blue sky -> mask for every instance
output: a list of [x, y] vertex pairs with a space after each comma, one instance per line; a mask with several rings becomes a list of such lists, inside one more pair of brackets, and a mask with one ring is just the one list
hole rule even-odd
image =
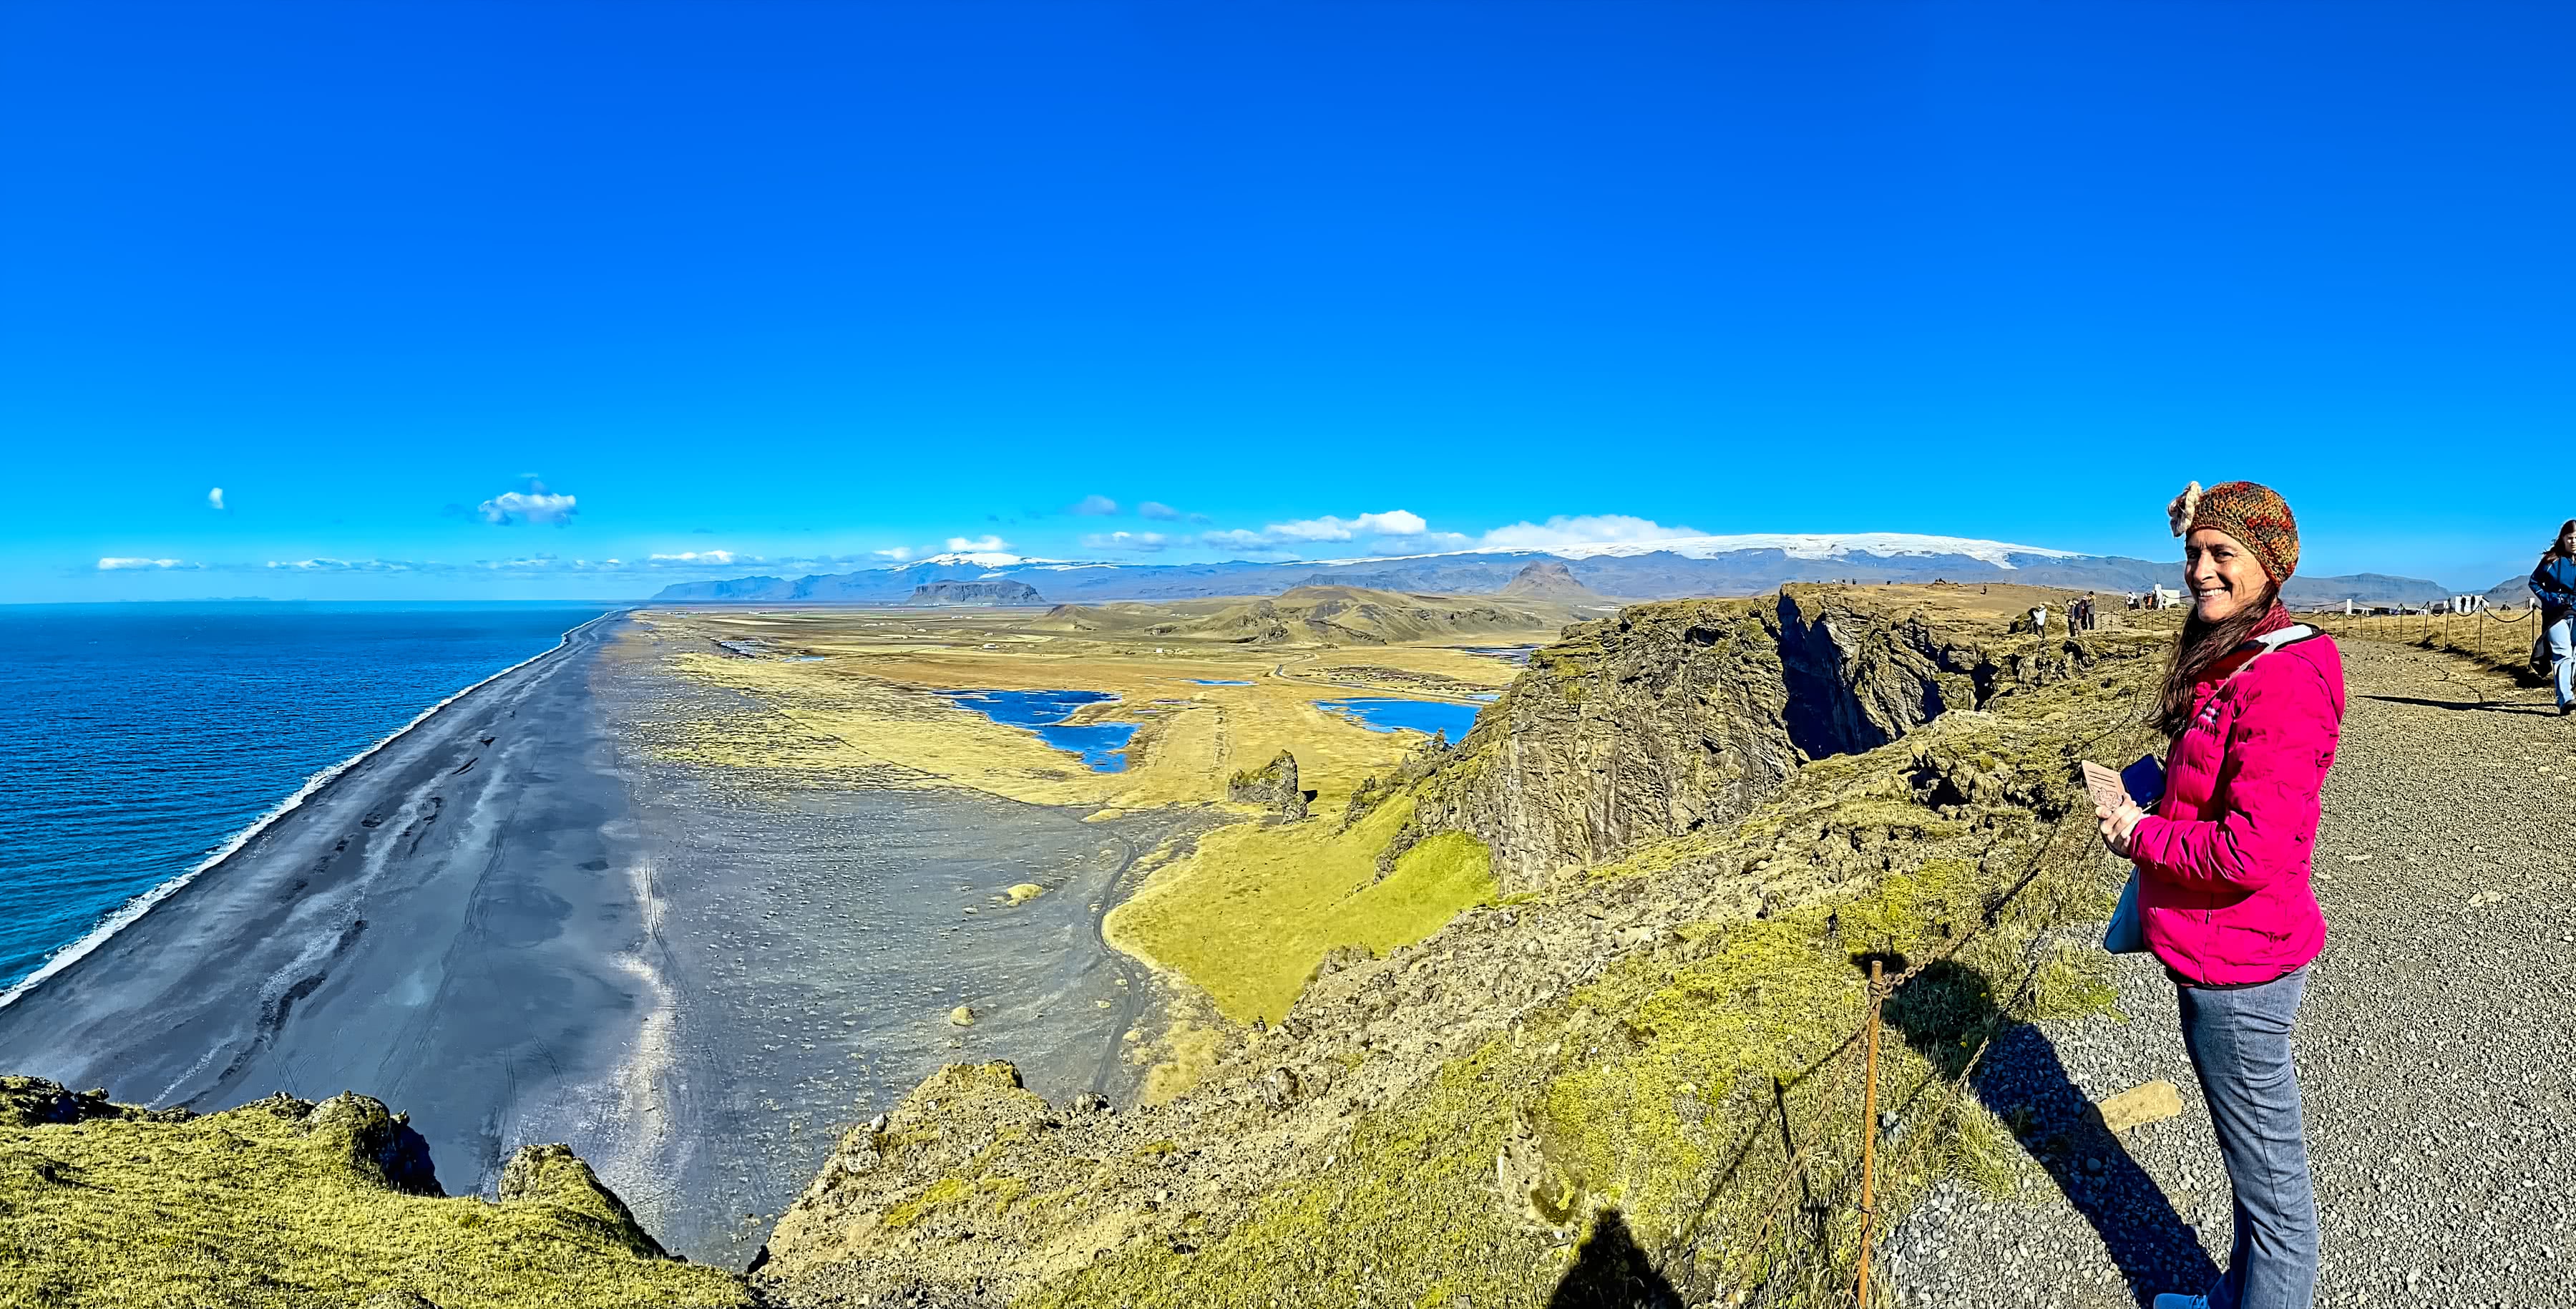
[[2188, 478], [2270, 481], [2300, 510], [2310, 572], [2392, 571], [2482, 587], [2524, 566], [2576, 504], [2559, 471], [2576, 412], [2576, 171], [2567, 167], [2572, 9], [2534, 4], [1196, 4], [128, 4], [13, 0], [0, 19], [0, 427], [17, 494], [0, 533], [0, 601], [212, 596], [628, 597], [681, 577], [844, 569], [962, 541], [1028, 555], [1163, 561], [1296, 554], [1621, 531], [1921, 531], [2160, 558], [2163, 502]]

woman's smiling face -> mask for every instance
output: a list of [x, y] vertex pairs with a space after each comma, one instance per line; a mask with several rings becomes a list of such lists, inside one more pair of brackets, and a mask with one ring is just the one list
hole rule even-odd
[[2196, 615], [2202, 622], [2219, 623], [2259, 600], [2268, 581], [2264, 568], [2251, 550], [2231, 535], [2213, 528], [2191, 530], [2187, 538], [2184, 580], [2195, 605]]

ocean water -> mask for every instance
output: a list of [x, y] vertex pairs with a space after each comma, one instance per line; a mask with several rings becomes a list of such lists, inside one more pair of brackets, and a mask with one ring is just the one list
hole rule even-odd
[[1124, 750], [1141, 723], [1106, 721], [1071, 726], [1064, 721], [1083, 705], [1120, 699], [1111, 693], [1077, 690], [982, 690], [943, 692], [960, 707], [982, 714], [996, 723], [1029, 729], [1051, 746], [1077, 755], [1095, 772], [1120, 772], [1126, 769]]
[[153, 889], [180, 877], [325, 770], [359, 753], [466, 686], [556, 646], [562, 633], [608, 610], [607, 605], [245, 603], [0, 606], [0, 739], [10, 743], [10, 766], [0, 778], [0, 992], [24, 979]]
[[1355, 698], [1317, 702], [1320, 707], [1352, 718], [1374, 731], [1412, 730], [1426, 734], [1443, 733], [1452, 744], [1461, 741], [1479, 713], [1479, 706], [1396, 698]]

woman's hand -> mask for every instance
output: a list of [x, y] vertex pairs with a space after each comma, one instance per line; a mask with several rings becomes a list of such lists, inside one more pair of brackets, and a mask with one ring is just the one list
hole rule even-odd
[[2131, 836], [2137, 824], [2146, 814], [2135, 802], [2124, 802], [2115, 809], [2098, 806], [2096, 811], [2102, 837], [2107, 848], [2115, 855], [2122, 858], [2131, 858]]

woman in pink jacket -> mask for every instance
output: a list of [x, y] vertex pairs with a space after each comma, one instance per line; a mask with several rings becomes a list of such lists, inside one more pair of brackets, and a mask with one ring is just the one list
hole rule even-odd
[[2277, 597], [2299, 561], [2297, 529], [2288, 504], [2267, 486], [2229, 481], [2202, 491], [2195, 482], [2169, 509], [2175, 534], [2185, 538], [2185, 579], [2194, 605], [2175, 646], [2154, 719], [2169, 741], [2165, 788], [2150, 814], [2133, 804], [2097, 811], [2105, 844], [2139, 868], [2139, 904], [2147, 941], [2177, 987], [2182, 1032], [2212, 1118], [2235, 1196], [2233, 1244], [2224, 1276], [2203, 1295], [2160, 1294], [2155, 1309], [2309, 1309], [2318, 1267], [2318, 1229], [2290, 1036], [2309, 968], [2327, 932], [2311, 889], [2310, 857], [2320, 817], [2320, 791], [2338, 741], [2345, 696], [2339, 653], [2331, 638], [2293, 621]]

